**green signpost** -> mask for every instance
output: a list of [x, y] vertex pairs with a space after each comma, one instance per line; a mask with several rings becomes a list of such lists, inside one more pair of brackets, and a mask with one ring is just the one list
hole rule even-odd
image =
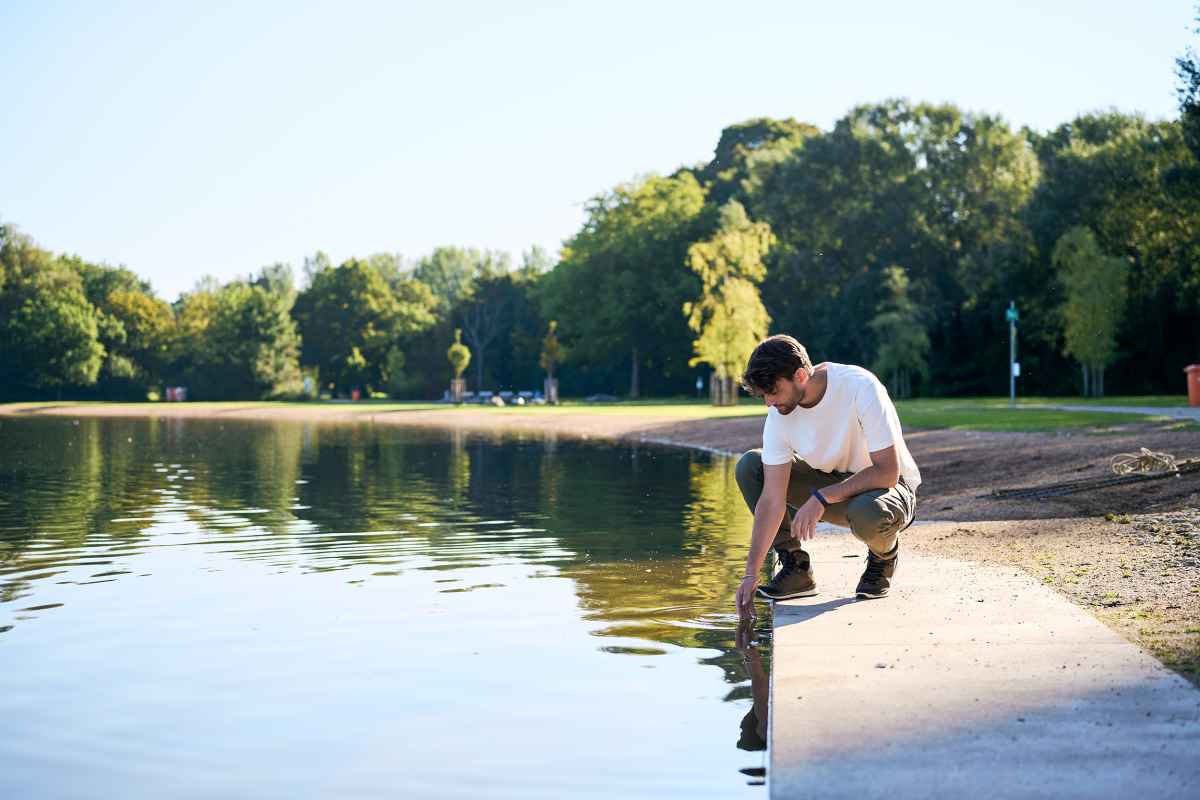
[[1009, 324], [1010, 342], [1009, 356], [1010, 408], [1015, 408], [1015, 381], [1019, 373], [1019, 365], [1016, 359], [1016, 324], [1019, 318], [1019, 314], [1014, 301], [1010, 301], [1010, 305], [1006, 311], [1006, 319]]

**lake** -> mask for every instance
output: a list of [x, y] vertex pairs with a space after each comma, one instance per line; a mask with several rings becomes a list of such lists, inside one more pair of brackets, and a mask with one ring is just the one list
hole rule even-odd
[[[0, 798], [572, 797], [762, 797], [763, 759], [746, 663], [736, 647], [733, 598], [744, 564], [750, 521], [734, 480], [732, 459], [691, 451], [521, 435], [501, 436], [378, 425], [167, 419], [9, 418], [0, 419]], [[767, 635], [749, 665], [769, 663]]]

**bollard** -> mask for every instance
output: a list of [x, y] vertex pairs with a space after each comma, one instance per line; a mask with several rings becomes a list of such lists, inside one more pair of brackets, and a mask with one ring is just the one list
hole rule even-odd
[[1188, 402], [1191, 407], [1200, 406], [1200, 364], [1192, 364], [1184, 368], [1187, 378], [1187, 388]]

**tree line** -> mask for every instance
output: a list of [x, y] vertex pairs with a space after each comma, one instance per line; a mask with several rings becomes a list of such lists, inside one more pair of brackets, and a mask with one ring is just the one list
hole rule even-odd
[[12, 225], [0, 225], [0, 398], [9, 399], [56, 397], [142, 399], [162, 386], [187, 386], [190, 399], [258, 399], [300, 397], [307, 376], [315, 390], [343, 396], [355, 389], [398, 397], [440, 396], [451, 369], [444, 355], [454, 327], [462, 328], [473, 351], [474, 381], [541, 386], [539, 360], [544, 328], [535, 308], [534, 288], [539, 277], [552, 266], [550, 258], [535, 246], [514, 269], [507, 254], [452, 247], [440, 248], [411, 264], [393, 254], [377, 254], [335, 265], [321, 252], [304, 261], [300, 289], [292, 267], [283, 263], [267, 266], [258, 273], [223, 284], [207, 276], [171, 305], [154, 295], [149, 284], [127, 269], [48, 253]]
[[296, 397], [305, 374], [333, 395], [357, 388], [401, 398], [440, 397], [452, 374], [446, 351], [459, 329], [472, 357], [465, 376], [474, 389], [540, 388], [549, 331], [564, 392], [665, 396], [691, 393], [697, 375], [711, 376], [733, 393], [732, 381], [756, 341], [768, 332], [792, 332], [817, 358], [872, 366], [897, 396], [1002, 394], [1007, 390], [1008, 329], [1004, 311], [1014, 301], [1020, 312], [1021, 392], [1045, 394], [1181, 392], [1181, 367], [1200, 357], [1200, 71], [1191, 51], [1178, 60], [1180, 118], [1161, 122], [1114, 110], [1084, 114], [1047, 132], [1013, 128], [1000, 117], [950, 106], [894, 100], [852, 108], [827, 131], [792, 119], [755, 119], [725, 128], [709, 162], [624, 183], [589, 200], [583, 224], [555, 258], [535, 247], [514, 264], [506, 253], [443, 246], [412, 262], [388, 253], [333, 264], [322, 252], [304, 261], [300, 283], [285, 263], [225, 284], [207, 278], [169, 305], [133, 272], [44, 251], [12, 225], [0, 225], [0, 395], [6, 397], [144, 397], [149, 386], [186, 385], [194, 399]]

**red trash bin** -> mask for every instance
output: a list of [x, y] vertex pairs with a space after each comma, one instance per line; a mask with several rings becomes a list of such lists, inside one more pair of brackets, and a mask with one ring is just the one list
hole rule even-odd
[[1200, 406], [1200, 364], [1193, 364], [1183, 368], [1187, 376], [1188, 401], [1190, 406]]
[[351, 396], [352, 401], [359, 401], [361, 394], [359, 388], [354, 388], [356, 389], [352, 389]]

